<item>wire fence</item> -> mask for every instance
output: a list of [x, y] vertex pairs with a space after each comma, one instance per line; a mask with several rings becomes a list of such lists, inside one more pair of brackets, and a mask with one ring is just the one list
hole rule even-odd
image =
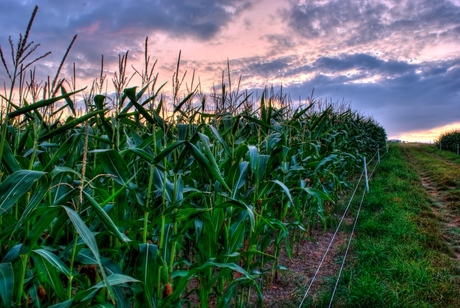
[[[342, 224], [355, 197], [357, 191], [364, 177], [365, 187], [362, 194], [357, 213], [355, 217], [352, 229], [349, 236], [346, 249], [343, 256], [341, 266], [339, 270], [334, 288], [331, 297], [329, 304], [331, 308], [345, 263], [352, 240], [362, 206], [366, 194], [369, 190], [369, 181], [380, 162], [381, 156], [379, 147], [374, 155], [367, 163], [365, 156], [363, 162], [363, 170], [355, 186], [352, 194], [340, 220], [324, 254], [318, 266], [298, 307], [301, 307], [307, 298], [313, 284], [316, 280], [318, 274], [328, 254], [338, 232]], [[372, 163], [375, 158], [378, 158], [370, 174], [368, 172], [368, 166]], [[388, 147], [386, 147], [385, 155], [388, 151]]]

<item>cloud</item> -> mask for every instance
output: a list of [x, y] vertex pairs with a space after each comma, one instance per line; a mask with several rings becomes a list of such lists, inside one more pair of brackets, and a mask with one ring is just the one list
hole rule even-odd
[[[395, 134], [399, 131], [410, 131], [435, 127], [458, 121], [460, 114], [460, 109], [458, 105], [460, 100], [460, 59], [441, 61], [437, 61], [415, 65], [408, 65], [404, 63], [392, 62], [369, 58], [367, 69], [373, 70], [373, 74], [382, 75], [388, 74], [388, 78], [383, 78], [377, 83], [350, 83], [346, 81], [354, 78], [341, 75], [324, 75], [319, 64], [325, 63], [327, 68], [330, 69], [330, 60], [319, 59], [316, 64], [317, 74], [314, 78], [296, 85], [291, 85], [285, 88], [294, 97], [305, 96], [315, 87], [316, 98], [339, 100], [344, 99], [351, 102], [356, 109], [361, 110], [367, 114], [373, 114], [376, 119], [384, 125], [390, 135]], [[349, 69], [353, 68], [350, 62], [345, 60], [336, 62], [338, 67]], [[341, 58], [348, 59], [347, 55]], [[358, 58], [363, 58], [362, 54]]]
[[[130, 50], [132, 56], [136, 50], [141, 53], [145, 37], [154, 34], [164, 34], [171, 40], [191, 39], [201, 41], [211, 41], [240, 14], [251, 7], [254, 0], [232, 0], [223, 2], [210, 0], [157, 0], [117, 1], [101, 0], [97, 1], [83, 0], [64, 1], [58, 0], [40, 1], [39, 10], [33, 26], [31, 35], [36, 42], [42, 44], [42, 49], [54, 51], [49, 61], [58, 64], [73, 36], [78, 33], [78, 37], [67, 62], [70, 67], [72, 62], [76, 62], [84, 69], [100, 62], [101, 54], [104, 54], [107, 67], [117, 65], [119, 54]], [[24, 32], [35, 5], [28, 1], [4, 0], [0, 2], [0, 17], [2, 29], [0, 36], [0, 44], [9, 51], [7, 35], [12, 35], [15, 41], [19, 34]], [[22, 24], [17, 20], [25, 20]]]
[[289, 7], [282, 12], [290, 28], [299, 36], [309, 40], [318, 39], [325, 39], [321, 43], [331, 48], [335, 46], [340, 48], [347, 47], [365, 46], [372, 48], [380, 47], [384, 43], [387, 50], [392, 51], [415, 53], [427, 44], [436, 43], [442, 40], [452, 40], [458, 37], [455, 33], [460, 23], [460, 7], [446, 0], [440, 0], [435, 2], [428, 0], [391, 0], [387, 1], [345, 0], [335, 0], [317, 1], [313, 0], [299, 1], [292, 0]]
[[[205, 0], [110, 0], [42, 0], [31, 34], [31, 40], [42, 44], [35, 56], [52, 50], [52, 55], [37, 66], [38, 73], [53, 75], [73, 36], [79, 34], [61, 75], [69, 77], [73, 62], [77, 64], [77, 77], [86, 83], [99, 75], [99, 64], [103, 53], [109, 83], [118, 62], [118, 55], [129, 51], [128, 66], [141, 64], [145, 37], [149, 35], [149, 51], [153, 61], [160, 57], [156, 70], [169, 81], [174, 71], [178, 52], [182, 50], [181, 72], [188, 70], [187, 79], [195, 68], [205, 90], [221, 80], [221, 71], [227, 67], [226, 58], [230, 58], [233, 82], [242, 75], [242, 87], [255, 89], [271, 83], [276, 87], [282, 84], [284, 93], [290, 92], [293, 98], [310, 96], [313, 87], [317, 98], [352, 101], [353, 107], [373, 116], [386, 127], [389, 133], [430, 128], [452, 122], [458, 122], [460, 94], [460, 62], [458, 42], [460, 31], [460, 7], [458, 1], [438, 0], [232, 0], [225, 1]], [[1, 0], [0, 5], [0, 43], [9, 61], [8, 35], [12, 35], [15, 44], [20, 32], [24, 32], [35, 4], [29, 0]], [[0, 66], [0, 81], [7, 81], [4, 69]]]

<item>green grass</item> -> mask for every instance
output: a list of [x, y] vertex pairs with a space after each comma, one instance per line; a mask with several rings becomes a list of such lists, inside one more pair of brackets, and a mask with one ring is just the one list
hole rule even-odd
[[392, 146], [388, 155], [384, 157], [371, 182], [371, 189], [364, 202], [355, 236], [351, 265], [345, 272], [341, 281], [338, 296], [335, 302], [336, 307], [460, 307], [460, 274], [458, 265], [449, 256], [449, 248], [443, 240], [439, 219], [432, 213], [430, 200], [420, 183], [420, 179], [406, 158], [402, 146]]

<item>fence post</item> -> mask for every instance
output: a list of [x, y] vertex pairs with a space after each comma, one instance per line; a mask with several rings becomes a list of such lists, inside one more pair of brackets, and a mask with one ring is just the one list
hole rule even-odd
[[378, 162], [380, 165], [380, 154], [379, 147], [377, 147], [377, 154]]
[[459, 155], [459, 143], [457, 143], [457, 155]]
[[367, 168], [366, 157], [364, 157], [364, 168], [365, 182], [366, 190], [368, 193], [369, 189], [368, 179]]

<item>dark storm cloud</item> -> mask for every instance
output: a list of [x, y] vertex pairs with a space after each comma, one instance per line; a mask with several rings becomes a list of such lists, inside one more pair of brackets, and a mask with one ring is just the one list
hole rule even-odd
[[[306, 97], [314, 87], [316, 96], [326, 99], [340, 100], [344, 99], [351, 102], [354, 108], [373, 115], [386, 129], [389, 135], [412, 130], [429, 129], [458, 121], [460, 117], [459, 103], [460, 99], [460, 59], [431, 62], [407, 66], [405, 70], [400, 69], [405, 67], [404, 63], [396, 66], [396, 74], [382, 78], [376, 83], [349, 83], [355, 78], [341, 75], [327, 76], [320, 72], [313, 79], [297, 85], [293, 85], [286, 88], [295, 98], [299, 96]], [[392, 71], [383, 64], [372, 67], [375, 75], [384, 75]]]
[[[355, 0], [340, 0], [322, 1], [309, 0], [302, 2], [292, 1], [289, 9], [284, 10], [283, 14], [292, 30], [302, 37], [313, 39], [328, 37], [331, 45], [336, 44], [343, 46], [351, 46], [391, 38], [393, 43], [404, 44], [404, 40], [427, 38], [432, 37], [431, 44], [437, 39], [437, 31], [443, 31], [447, 29], [457, 29], [460, 23], [460, 7], [456, 6], [447, 0], [433, 1], [429, 0], [409, 1], [391, 0], [383, 2], [379, 1]], [[455, 31], [445, 31], [445, 35], [454, 37]], [[422, 43], [429, 44], [429, 40]]]
[[[254, 57], [237, 62], [242, 68], [239, 73], [255, 76], [265, 80], [268, 77], [293, 77], [299, 74], [305, 74], [312, 73], [319, 76], [326, 75], [338, 75], [332, 80], [328, 80], [327, 82], [345, 82], [367, 77], [378, 76], [397, 76], [410, 73], [414, 73], [420, 66], [403, 61], [389, 60], [384, 60], [368, 54], [341, 54], [334, 57], [321, 57], [310, 63], [304, 63], [304, 59], [294, 56], [275, 58], [267, 60], [262, 57]], [[446, 70], [446, 67], [431, 67], [431, 73], [435, 73], [438, 70]], [[341, 79], [336, 79], [343, 75], [348, 75]], [[352, 70], [354, 74], [349, 74]], [[325, 79], [320, 82], [326, 82]]]
[[[248, 0], [219, 1], [207, 0], [150, 0], [128, 1], [117, 1], [101, 0], [97, 1], [85, 0], [68, 1], [54, 0], [40, 1], [41, 23], [37, 26], [41, 31], [53, 30], [53, 34], [77, 30], [81, 28], [86, 28], [95, 23], [99, 23], [99, 31], [114, 32], [145, 32], [149, 30], [160, 30], [180, 36], [185, 36], [189, 35], [201, 39], [209, 39], [218, 33], [231, 19], [235, 15], [251, 6], [252, 1]], [[14, 10], [3, 10], [0, 16], [4, 18], [12, 14], [16, 19], [20, 16], [26, 20], [30, 15], [34, 6], [30, 3], [21, 4], [14, 0], [3, 1], [2, 7]]]
[[[50, 61], [58, 64], [73, 36], [78, 33], [78, 38], [66, 63], [76, 62], [88, 73], [87, 66], [98, 64], [103, 53], [108, 67], [118, 62], [118, 54], [130, 50], [131, 52], [142, 49], [144, 39], [153, 31], [167, 34], [171, 37], [182, 38], [187, 37], [200, 40], [211, 40], [241, 12], [251, 7], [253, 0], [216, 1], [212, 0], [157, 0], [117, 1], [101, 0], [97, 1], [85, 0], [62, 1], [58, 0], [39, 1], [39, 10], [32, 28], [31, 37], [37, 43], [41, 43], [43, 52], [54, 51]], [[2, 29], [0, 36], [0, 45], [9, 52], [8, 34], [16, 41], [19, 33], [24, 33], [35, 4], [29, 1], [4, 0], [0, 1], [0, 25]]]
[[[385, 127], [389, 135], [415, 130], [430, 129], [460, 120], [460, 59], [442, 60], [419, 63], [410, 63], [406, 61], [384, 60], [370, 54], [341, 54], [335, 57], [322, 57], [310, 63], [303, 63], [300, 58], [288, 57], [265, 62], [261, 59], [250, 59], [254, 64], [248, 66], [242, 71], [251, 72], [251, 76], [262, 79], [268, 76], [280, 77], [305, 73], [310, 73], [313, 77], [309, 80], [284, 86], [283, 91], [290, 94], [293, 99], [308, 97], [314, 88], [316, 97], [326, 100], [351, 102], [353, 108], [361, 111], [365, 114], [371, 115]], [[377, 78], [376, 82], [360, 82], [361, 78]], [[354, 74], [346, 74], [347, 71], [354, 71]]]
[[258, 76], [262, 79], [277, 77], [281, 76], [293, 67], [291, 65], [294, 57], [285, 57], [275, 58], [270, 60], [260, 57], [252, 57], [252, 58], [239, 61], [238, 65], [243, 67], [238, 71], [238, 73], [251, 76]]

